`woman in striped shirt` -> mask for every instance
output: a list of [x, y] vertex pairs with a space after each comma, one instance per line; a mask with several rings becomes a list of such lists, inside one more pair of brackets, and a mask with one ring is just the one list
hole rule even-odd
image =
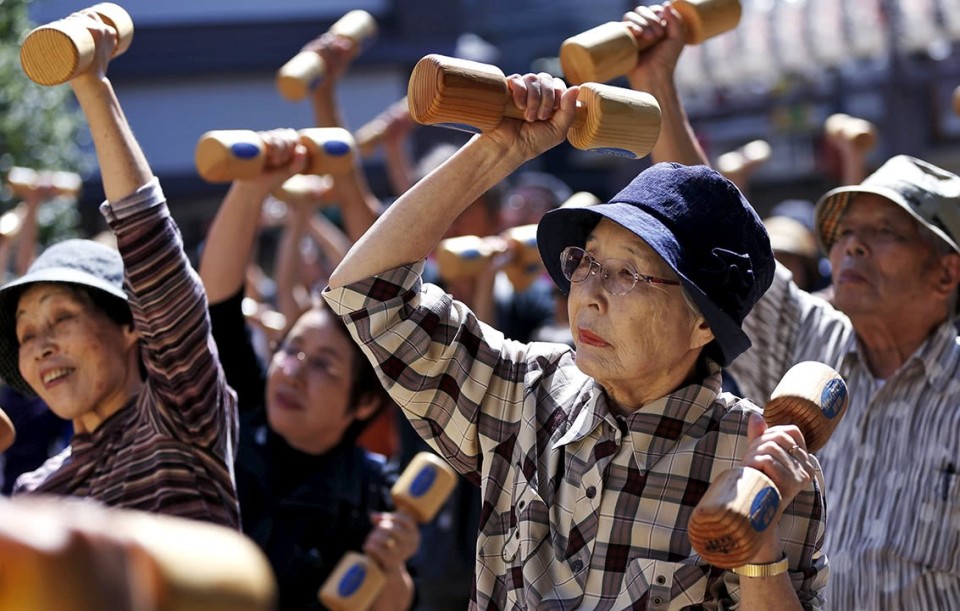
[[76, 14], [96, 39], [96, 56], [89, 70], [69, 82], [90, 125], [107, 201], [100, 209], [116, 235], [119, 252], [90, 240], [69, 240], [47, 248], [21, 278], [0, 288], [0, 374], [5, 382], [26, 393], [38, 394], [57, 415], [73, 422], [75, 434], [69, 447], [36, 470], [20, 477], [13, 494], [31, 492], [93, 498], [109, 505], [174, 515], [240, 527], [232, 470], [237, 434], [235, 398], [224, 379], [210, 332], [203, 289], [183, 251], [182, 243], [159, 186], [125, 118], [105, 70], [116, 44], [116, 34], [91, 13]]

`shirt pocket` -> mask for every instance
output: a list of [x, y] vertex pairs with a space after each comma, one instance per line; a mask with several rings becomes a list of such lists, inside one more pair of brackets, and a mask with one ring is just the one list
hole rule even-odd
[[531, 486], [525, 486], [514, 502], [515, 521], [502, 548], [501, 556], [503, 561], [506, 565], [523, 566], [537, 553], [540, 547], [547, 539], [550, 531], [549, 512], [547, 505]]
[[937, 467], [927, 467], [924, 474], [917, 475], [920, 479], [919, 493], [915, 497], [905, 496], [894, 503], [897, 520], [888, 526], [887, 537], [902, 557], [912, 561], [924, 568], [954, 574], [960, 573], [960, 478], [955, 462]]

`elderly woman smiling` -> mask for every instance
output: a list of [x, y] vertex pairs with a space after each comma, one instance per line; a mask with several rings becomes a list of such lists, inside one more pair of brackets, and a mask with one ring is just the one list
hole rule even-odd
[[[420, 279], [421, 264], [448, 224], [485, 189], [562, 140], [573, 120], [577, 91], [544, 74], [508, 78], [514, 101], [525, 110], [524, 120], [507, 119], [495, 130], [479, 135], [397, 201], [357, 243], [332, 276], [324, 296], [348, 324], [389, 391], [423, 438], [465, 475], [482, 486], [482, 501], [472, 608], [585, 609], [687, 608], [795, 609], [820, 607], [828, 569], [821, 550], [824, 508], [816, 459], [792, 447], [806, 448], [797, 427], [766, 427], [755, 404], [722, 392], [720, 370], [750, 345], [739, 324], [773, 279], [774, 259], [763, 224], [733, 184], [707, 167], [659, 164], [641, 173], [607, 204], [548, 212], [540, 222], [537, 244], [551, 277], [569, 296], [569, 316], [576, 349], [559, 344], [514, 342], [480, 321], [462, 304]], [[690, 514], [715, 474], [741, 464], [761, 469], [779, 486], [786, 508], [779, 520], [763, 532], [763, 544], [748, 566], [726, 571], [707, 565], [691, 548], [686, 529]]]

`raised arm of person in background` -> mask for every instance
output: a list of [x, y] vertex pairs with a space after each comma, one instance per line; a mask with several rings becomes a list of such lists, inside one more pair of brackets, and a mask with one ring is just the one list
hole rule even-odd
[[[316, 127], [346, 127], [336, 96], [336, 87], [340, 79], [348, 68], [354, 56], [353, 47], [356, 43], [352, 39], [327, 32], [304, 46], [304, 50], [311, 50], [320, 54], [326, 67], [326, 71], [322, 80], [311, 92], [311, 101]], [[350, 240], [355, 240], [369, 228], [382, 211], [381, 201], [371, 192], [360, 162], [357, 158], [352, 171], [335, 177], [335, 190], [341, 202], [341, 212], [346, 232]]]
[[573, 120], [578, 88], [568, 88], [561, 80], [546, 76], [529, 75], [512, 75], [506, 80], [516, 105], [525, 109], [525, 120], [504, 119], [496, 129], [473, 137], [451, 157], [412, 187], [382, 214], [373, 225], [355, 244], [331, 276], [330, 286], [336, 288], [427, 257], [459, 214], [485, 192], [524, 163], [560, 143], [565, 137]]
[[269, 169], [254, 179], [233, 181], [209, 229], [200, 262], [199, 271], [210, 303], [217, 303], [233, 296], [243, 287], [247, 267], [260, 226], [261, 207], [271, 191], [280, 185], [288, 178], [304, 168], [306, 163], [306, 149], [299, 143], [297, 133], [291, 129], [259, 132], [265, 142], [269, 142], [267, 165]]
[[710, 165], [709, 160], [699, 143], [690, 124], [675, 84], [674, 76], [678, 60], [685, 45], [684, 25], [680, 16], [669, 4], [654, 6], [639, 6], [625, 15], [624, 20], [639, 40], [652, 40], [657, 42], [639, 54], [636, 67], [626, 75], [631, 88], [649, 93], [658, 100], [661, 112], [661, 128], [659, 137], [651, 152], [651, 163], [676, 162], [688, 165]]

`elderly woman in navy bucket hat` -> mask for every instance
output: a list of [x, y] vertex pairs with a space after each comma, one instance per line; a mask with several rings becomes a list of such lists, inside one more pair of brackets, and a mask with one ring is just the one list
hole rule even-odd
[[36, 470], [19, 476], [13, 494], [39, 493], [89, 498], [108, 505], [169, 514], [239, 527], [239, 513], [233, 481], [233, 453], [237, 440], [236, 400], [223, 375], [212, 340], [203, 288], [184, 252], [179, 233], [159, 185], [133, 135], [105, 72], [116, 43], [116, 32], [91, 11], [74, 14], [98, 42], [90, 68], [69, 82], [88, 121], [98, 159], [106, 198], [100, 209], [117, 238], [119, 251], [90, 240], [67, 240], [46, 248], [22, 277], [0, 287], [0, 378], [23, 393], [38, 395], [56, 415], [73, 422], [74, 434], [69, 446]]
[[[801, 451], [804, 442], [796, 427], [765, 427], [757, 405], [721, 391], [721, 369], [750, 345], [739, 324], [771, 282], [775, 262], [763, 224], [733, 184], [707, 167], [660, 163], [642, 172], [607, 204], [547, 212], [539, 224], [538, 247], [551, 277], [569, 296], [569, 316], [576, 349], [561, 344], [516, 342], [480, 321], [461, 303], [420, 279], [424, 260], [447, 226], [477, 194], [564, 139], [574, 117], [578, 89], [544, 74], [509, 77], [513, 101], [526, 112], [523, 120], [505, 119], [496, 129], [478, 135], [391, 206], [336, 269], [323, 296], [344, 319], [390, 393], [423, 438], [465, 476], [482, 487], [472, 608], [654, 609], [705, 608], [782, 609], [819, 608], [827, 570], [821, 546], [824, 507], [816, 461]], [[706, 564], [692, 548], [686, 532], [691, 512], [716, 474], [740, 464], [760, 468], [779, 485], [785, 509], [763, 533], [761, 545], [747, 566], [728, 571]]]

